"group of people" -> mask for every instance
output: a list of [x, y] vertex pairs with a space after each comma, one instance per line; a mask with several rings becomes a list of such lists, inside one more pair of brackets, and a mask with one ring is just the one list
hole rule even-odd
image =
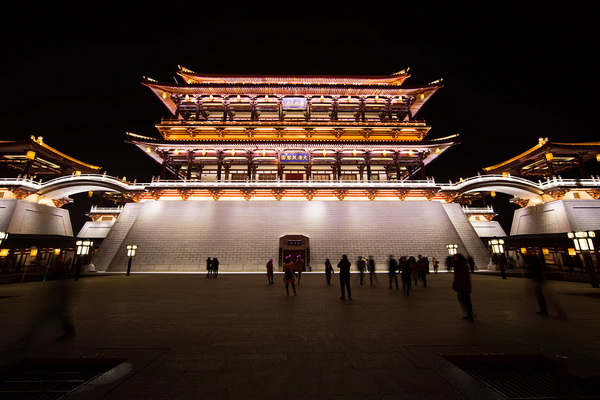
[[217, 278], [219, 269], [219, 262], [218, 258], [214, 257], [215, 258], [208, 257], [206, 261], [207, 274], [206, 278]]
[[429, 274], [430, 266], [429, 258], [418, 255], [416, 259], [414, 256], [403, 256], [396, 260], [391, 254], [390, 256], [388, 265], [389, 283], [388, 288], [392, 289], [394, 285], [396, 289], [399, 289], [398, 274], [401, 276], [402, 288], [405, 295], [409, 297], [413, 282], [415, 287], [417, 286], [419, 279], [422, 283], [423, 287], [427, 287], [427, 274]]
[[[397, 274], [401, 275], [402, 288], [405, 295], [409, 296], [413, 283], [416, 287], [421, 280], [423, 288], [427, 286], [427, 275], [430, 271], [430, 267], [432, 263], [436, 273], [439, 264], [435, 258], [431, 261], [426, 257], [419, 255], [415, 258], [414, 256], [402, 256], [397, 260], [390, 254], [388, 267], [389, 281], [388, 289], [399, 288]], [[463, 319], [470, 322], [474, 321], [471, 299], [471, 285], [470, 274], [474, 269], [463, 254], [457, 254], [446, 258], [446, 265], [454, 274], [452, 288], [457, 294], [458, 301], [464, 313]], [[297, 295], [295, 283], [297, 278], [299, 284], [304, 261], [298, 258], [295, 260], [291, 257], [287, 257], [283, 263], [283, 267], [286, 296], [290, 294], [289, 289], [291, 285], [294, 297]], [[337, 264], [338, 273], [340, 282], [341, 300], [352, 300], [352, 292], [350, 284], [350, 272], [352, 264], [345, 253]], [[365, 282], [364, 274], [368, 271], [371, 285], [377, 278], [375, 274], [375, 259], [370, 255], [368, 258], [359, 257], [357, 261], [357, 268], [359, 272], [359, 280], [362, 286]], [[326, 284], [331, 284], [331, 278], [335, 270], [329, 258], [326, 258], [325, 265]], [[273, 259], [269, 259], [266, 266], [269, 284], [273, 284]]]

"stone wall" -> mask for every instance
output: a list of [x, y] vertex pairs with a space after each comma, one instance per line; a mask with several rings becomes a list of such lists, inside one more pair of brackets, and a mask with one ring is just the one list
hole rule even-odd
[[47, 235], [73, 236], [72, 227], [68, 210], [17, 199], [0, 199], [0, 231], [8, 232], [14, 234]]
[[511, 235], [558, 233], [581, 230], [596, 230], [600, 229], [600, 201], [596, 200], [559, 200], [516, 210], [514, 214], [511, 230]]
[[201, 201], [152, 201], [141, 204], [128, 204], [107, 236], [93, 262], [98, 270], [125, 271], [127, 264], [125, 245], [136, 243], [139, 247], [132, 267], [132, 271], [205, 271], [206, 257], [218, 257], [223, 271], [262, 271], [269, 258], [278, 261], [279, 238], [286, 235], [304, 235], [310, 238], [311, 270], [322, 270], [324, 259], [329, 258], [335, 264], [344, 253], [354, 262], [358, 256], [372, 255], [378, 263], [378, 270], [385, 270], [389, 255], [396, 257], [420, 254], [443, 261], [447, 255], [446, 243], [458, 243], [461, 249], [469, 249], [480, 266], [487, 265], [487, 252], [459, 205], [445, 205], [431, 201], [293, 201], [256, 200], [252, 201], [220, 200]]

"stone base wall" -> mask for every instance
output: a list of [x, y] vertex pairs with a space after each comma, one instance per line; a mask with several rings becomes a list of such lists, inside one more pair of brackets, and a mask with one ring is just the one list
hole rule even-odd
[[304, 235], [310, 239], [310, 266], [313, 271], [322, 270], [326, 257], [336, 265], [342, 254], [346, 254], [355, 266], [356, 257], [372, 255], [377, 262], [377, 270], [386, 270], [389, 256], [399, 257], [405, 255], [435, 257], [443, 263], [448, 253], [445, 244], [458, 243], [462, 252], [471, 252], [480, 268], [488, 263], [487, 252], [470, 223], [458, 204], [445, 205], [431, 201], [255, 201], [213, 200], [207, 201], [155, 201], [127, 205], [106, 237], [93, 262], [98, 270], [125, 271], [127, 266], [126, 244], [137, 244], [139, 248], [132, 264], [132, 271], [205, 271], [206, 257], [219, 257], [221, 271], [265, 271], [265, 264], [271, 258], [278, 262], [280, 237], [287, 235]]
[[73, 236], [73, 232], [69, 212], [68, 210], [17, 199], [0, 199], [0, 231], [7, 232], [13, 234], [50, 235]]
[[539, 234], [554, 233], [563, 233], [571, 231], [588, 230], [596, 230], [600, 229], [600, 201], [596, 200], [559, 200], [538, 205], [519, 209], [514, 212], [511, 235]]

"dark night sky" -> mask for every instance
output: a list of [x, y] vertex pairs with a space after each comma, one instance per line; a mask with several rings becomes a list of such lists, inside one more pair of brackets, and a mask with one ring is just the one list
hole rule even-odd
[[586, 141], [599, 140], [593, 120], [597, 114], [597, 35], [594, 18], [598, 15], [591, 2], [562, 4], [546, 1], [523, 1], [439, 6], [377, 5], [359, 3], [347, 13], [334, 13], [306, 3], [289, 3], [286, 13], [260, 13], [258, 2], [249, 13], [229, 3], [218, 8], [191, 7], [170, 3], [126, 9], [116, 4], [21, 9], [15, 8], [2, 29], [3, 44], [2, 81], [2, 140], [21, 140], [31, 135], [42, 136], [48, 144], [83, 161], [102, 166], [109, 174], [146, 181], [158, 173], [158, 166], [134, 146], [123, 143], [127, 131], [149, 136], [159, 136], [154, 126], [167, 112], [157, 98], [140, 83], [143, 76], [172, 82], [178, 65], [206, 73], [309, 74], [390, 74], [410, 66], [412, 75], [407, 84], [423, 84], [443, 77], [445, 85], [416, 116], [432, 125], [429, 139], [459, 133], [463, 141], [427, 169], [439, 182], [475, 175], [481, 168], [502, 161], [536, 144], [538, 137], [548, 137], [553, 141]]

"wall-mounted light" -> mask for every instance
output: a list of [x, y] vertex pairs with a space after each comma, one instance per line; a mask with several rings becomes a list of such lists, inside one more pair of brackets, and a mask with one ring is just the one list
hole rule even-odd
[[38, 251], [37, 247], [33, 246], [32, 246], [29, 253], [31, 257], [36, 257], [38, 253]]
[[547, 153], [545, 153], [545, 157], [548, 162], [549, 162], [553, 161], [554, 157], [553, 153], [549, 152]]
[[30, 160], [34, 160], [36, 156], [36, 153], [37, 152], [29, 150], [31, 151], [27, 151], [26, 155], [26, 159]]

